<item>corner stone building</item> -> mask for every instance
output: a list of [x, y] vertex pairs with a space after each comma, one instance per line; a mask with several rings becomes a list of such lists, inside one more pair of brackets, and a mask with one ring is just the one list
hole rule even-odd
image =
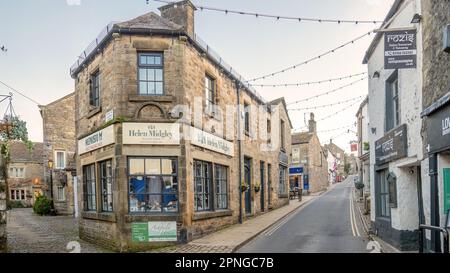
[[[74, 178], [76, 175], [76, 164], [75, 160], [76, 146], [75, 121], [75, 93], [71, 93], [47, 105], [39, 106], [43, 122], [43, 141], [44, 139], [43, 152], [44, 173], [47, 189], [46, 195], [53, 196], [54, 205], [58, 214], [71, 215], [75, 213], [74, 182]], [[48, 161], [53, 162], [53, 167], [50, 171]]]
[[77, 154], [77, 173], [82, 183], [79, 196], [81, 213], [79, 229], [81, 238], [120, 251], [134, 251], [187, 242], [211, 232], [284, 205], [288, 204], [288, 173], [291, 123], [287, 114], [284, 99], [266, 102], [230, 67], [194, 34], [194, 6], [189, 0], [160, 7], [161, 16], [151, 12], [127, 22], [109, 25], [71, 70], [75, 83]]

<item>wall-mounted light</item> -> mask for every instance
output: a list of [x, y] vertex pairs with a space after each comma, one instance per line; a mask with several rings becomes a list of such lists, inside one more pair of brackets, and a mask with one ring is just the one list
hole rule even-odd
[[380, 78], [380, 74], [379, 71], [375, 71], [372, 77], [373, 78]]
[[371, 129], [371, 133], [374, 134], [376, 134], [376, 127], [372, 127]]
[[411, 23], [415, 24], [420, 22], [421, 20], [421, 15], [420, 15], [416, 13], [413, 17]]

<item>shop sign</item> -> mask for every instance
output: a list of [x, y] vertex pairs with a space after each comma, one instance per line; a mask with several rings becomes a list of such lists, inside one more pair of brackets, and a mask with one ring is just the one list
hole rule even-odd
[[305, 190], [309, 190], [310, 186], [309, 188], [309, 175], [305, 174], [303, 177], [303, 189]]
[[129, 123], [127, 122], [122, 124], [123, 136], [123, 144], [140, 144], [144, 145], [147, 144], [170, 145], [176, 145], [180, 144], [180, 123]]
[[207, 149], [220, 153], [230, 156], [234, 156], [234, 144], [231, 142], [221, 138], [209, 133], [203, 131], [194, 127], [191, 127], [191, 144]]
[[303, 172], [303, 167], [290, 167], [289, 170], [289, 174], [291, 175], [295, 175], [302, 174]]
[[78, 154], [83, 154], [100, 148], [114, 143], [115, 142], [114, 131], [114, 125], [111, 125], [107, 127], [88, 136], [78, 141]]
[[450, 147], [450, 105], [441, 110], [429, 116], [428, 117], [428, 125], [427, 130], [428, 138], [430, 146], [430, 152], [434, 152], [434, 151], [443, 149], [444, 148]]
[[105, 116], [105, 122], [108, 122], [113, 120], [114, 118], [114, 110], [111, 110], [107, 112]]
[[402, 31], [389, 31], [385, 33], [384, 42], [384, 69], [399, 69], [416, 68], [417, 51], [416, 42], [416, 30], [404, 30]]
[[132, 233], [132, 242], [154, 242], [173, 241], [177, 241], [177, 225], [176, 221], [166, 221], [162, 222], [140, 222], [132, 223], [131, 229]]
[[376, 164], [378, 165], [386, 163], [397, 159], [402, 158], [407, 156], [407, 128], [405, 123], [399, 127], [391, 131], [383, 137], [375, 142], [375, 150]]

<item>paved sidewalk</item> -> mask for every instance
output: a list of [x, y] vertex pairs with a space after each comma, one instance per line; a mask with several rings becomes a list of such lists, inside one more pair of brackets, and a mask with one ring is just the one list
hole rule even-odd
[[[374, 241], [378, 243], [379, 247], [380, 247], [379, 252], [384, 253], [401, 253], [401, 251], [384, 241], [380, 238], [373, 234], [370, 227], [371, 227], [370, 213], [368, 214], [363, 214], [364, 208], [364, 203], [357, 200], [356, 195], [355, 193], [355, 199], [353, 200], [354, 202], [357, 213], [361, 220], [363, 227], [364, 231], [371, 241]], [[373, 251], [377, 251], [379, 250], [375, 250]], [[372, 246], [375, 247], [375, 245]]]
[[230, 253], [235, 251], [258, 235], [272, 226], [280, 220], [317, 197], [324, 192], [312, 194], [303, 197], [301, 202], [296, 199], [290, 200], [289, 205], [276, 209], [248, 220], [241, 224], [237, 224], [218, 231], [184, 245], [164, 248], [151, 251], [152, 252], [179, 253]]

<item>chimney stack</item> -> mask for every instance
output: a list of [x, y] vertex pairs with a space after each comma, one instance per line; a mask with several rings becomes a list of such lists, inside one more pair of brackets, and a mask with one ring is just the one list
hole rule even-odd
[[312, 133], [316, 133], [316, 121], [314, 119], [314, 113], [310, 113], [309, 128], [309, 132]]
[[158, 8], [161, 13], [161, 17], [169, 20], [179, 25], [183, 26], [183, 30], [191, 37], [194, 37], [194, 15], [196, 8], [193, 3], [189, 0], [182, 0], [184, 1], [175, 2], [168, 4]]

